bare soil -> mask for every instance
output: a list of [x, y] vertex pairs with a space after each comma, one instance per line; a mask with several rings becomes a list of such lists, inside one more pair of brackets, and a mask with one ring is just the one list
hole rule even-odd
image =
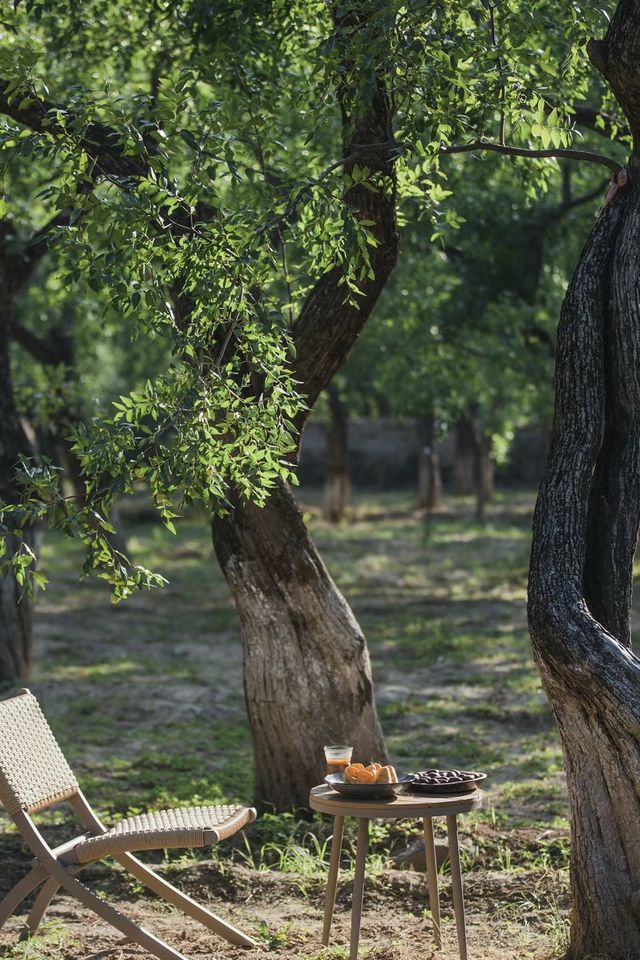
[[[204, 862], [163, 872], [186, 891], [202, 900], [214, 911], [258, 939], [254, 950], [230, 947], [196, 923], [150, 897], [137, 897], [115, 870], [113, 880], [105, 885], [103, 869], [93, 871], [92, 885], [105, 892], [114, 905], [185, 954], [218, 960], [256, 960], [264, 956], [316, 959], [347, 956], [350, 931], [351, 878], [343, 876], [339, 885], [330, 948], [321, 947], [323, 885], [320, 881], [302, 891], [296, 877], [271, 871], [255, 871], [240, 865]], [[465, 882], [466, 916], [469, 956], [475, 960], [517, 960], [549, 957], [549, 934], [539, 923], [548, 911], [548, 882], [543, 890], [536, 872], [472, 872]], [[425, 912], [426, 894], [424, 875], [411, 871], [388, 871], [367, 880], [359, 955], [376, 960], [412, 960], [416, 958], [450, 960], [459, 957], [448, 879], [441, 877], [441, 900], [443, 912], [443, 950], [435, 950], [430, 918]], [[56, 899], [39, 946], [42, 956], [77, 960], [101, 957], [125, 960], [145, 956], [144, 950], [119, 938], [115, 932], [70, 897]], [[3, 956], [12, 956], [11, 946], [21, 930], [19, 919], [12, 919], [0, 938]]]

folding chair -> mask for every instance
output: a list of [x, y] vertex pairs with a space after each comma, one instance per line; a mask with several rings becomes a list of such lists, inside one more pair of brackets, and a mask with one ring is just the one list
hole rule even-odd
[[[206, 846], [230, 837], [257, 816], [254, 809], [236, 805], [180, 808], [129, 817], [109, 830], [101, 823], [84, 796], [34, 696], [26, 689], [14, 697], [0, 702], [0, 800], [36, 858], [31, 870], [0, 902], [0, 929], [28, 895], [41, 886], [28, 915], [22, 940], [35, 934], [53, 898], [60, 888], [75, 897], [131, 940], [145, 948], [161, 960], [185, 960], [184, 956], [141, 927], [91, 891], [75, 877], [84, 866], [106, 857], [112, 857], [145, 886], [232, 944], [249, 947], [256, 945], [250, 938], [171, 885], [133, 855], [132, 851]], [[30, 815], [62, 801], [68, 801], [87, 832], [55, 848], [49, 846]]]

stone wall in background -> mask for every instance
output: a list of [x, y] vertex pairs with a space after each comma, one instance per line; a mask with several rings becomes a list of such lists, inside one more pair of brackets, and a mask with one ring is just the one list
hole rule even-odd
[[[414, 422], [383, 418], [376, 419], [358, 418], [349, 421], [350, 476], [354, 487], [364, 489], [396, 489], [413, 487], [417, 482], [417, 436]], [[543, 435], [538, 431], [528, 428], [518, 431], [513, 442], [508, 461], [497, 468], [497, 481], [504, 486], [537, 486], [541, 477], [545, 452]], [[325, 429], [319, 421], [311, 420], [305, 429], [302, 442], [299, 475], [302, 483], [309, 486], [322, 486], [325, 478]], [[445, 488], [450, 487], [453, 470], [454, 444], [453, 435], [449, 434], [439, 446]]]

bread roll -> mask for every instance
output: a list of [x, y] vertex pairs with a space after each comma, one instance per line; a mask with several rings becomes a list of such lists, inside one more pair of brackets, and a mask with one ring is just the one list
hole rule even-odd
[[397, 783], [398, 780], [396, 772], [393, 766], [388, 765], [381, 768], [377, 775], [376, 783]]

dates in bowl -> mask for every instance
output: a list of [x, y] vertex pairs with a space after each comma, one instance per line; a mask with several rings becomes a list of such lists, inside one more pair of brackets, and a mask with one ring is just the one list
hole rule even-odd
[[415, 774], [407, 786], [410, 791], [436, 795], [445, 794], [466, 793], [476, 788], [480, 783], [486, 779], [486, 774], [474, 771], [444, 770], [432, 768]]

